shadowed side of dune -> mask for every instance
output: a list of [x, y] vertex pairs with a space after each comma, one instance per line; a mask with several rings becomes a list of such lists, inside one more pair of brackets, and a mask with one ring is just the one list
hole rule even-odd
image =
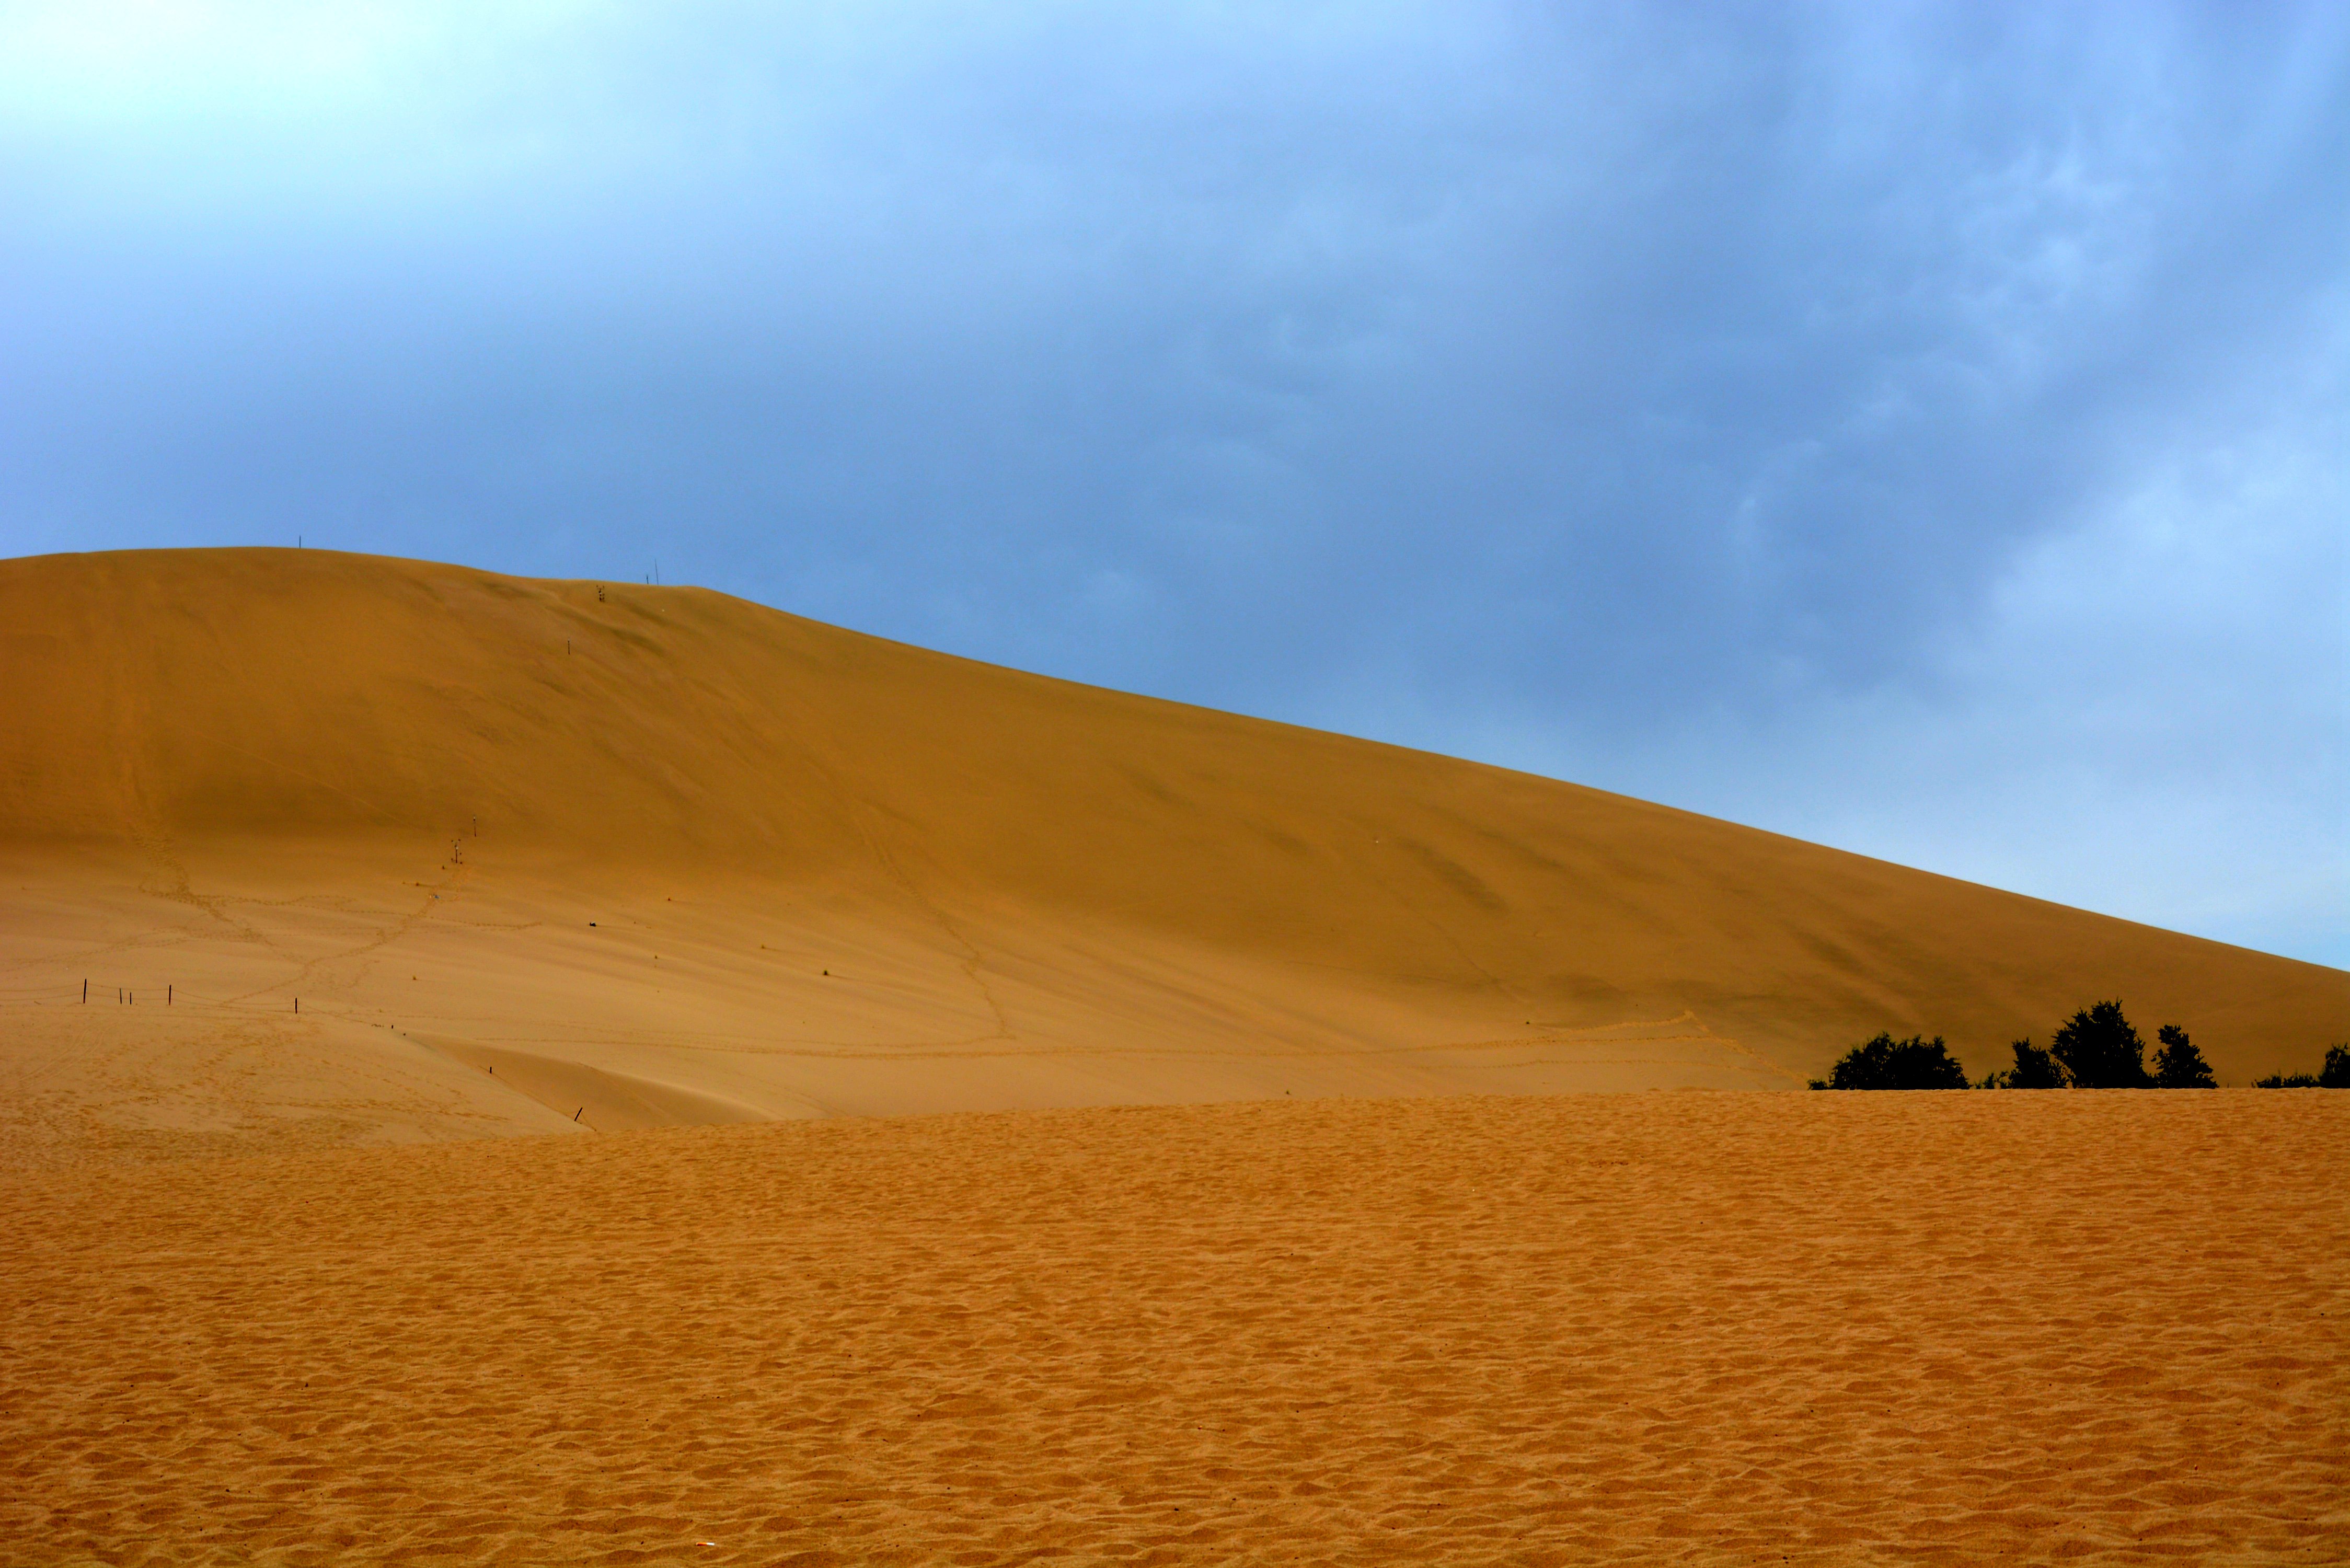
[[[1945, 1033], [1978, 1073], [2078, 1005], [2119, 995], [2140, 1020], [2185, 1023], [2225, 1078], [2291, 1067], [2350, 1031], [2350, 977], [1506, 770], [1024, 674], [868, 638], [699, 589], [517, 580], [452, 566], [310, 551], [225, 550], [55, 556], [0, 563], [0, 854], [13, 872], [0, 1005], [47, 1006], [90, 971], [186, 986], [230, 1009], [285, 1010], [298, 994], [316, 1017], [472, 1040], [584, 1041], [577, 1064], [730, 1103], [867, 1109], [1472, 1088], [1792, 1085], [1877, 1029]], [[1648, 1043], [1604, 1062], [1584, 1042], [1646, 1028]], [[71, 1040], [63, 1014], [42, 1014], [42, 1039]]]

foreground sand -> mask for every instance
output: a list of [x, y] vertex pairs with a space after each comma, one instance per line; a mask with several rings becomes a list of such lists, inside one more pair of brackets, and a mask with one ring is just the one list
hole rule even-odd
[[1695, 1562], [2342, 1561], [2350, 1557], [2349, 1095], [2224, 1091], [2217, 1094], [1652, 1095], [1307, 1102], [801, 1122], [230, 1159], [11, 1169], [0, 1210], [0, 1536], [22, 1563], [1072, 1562]]

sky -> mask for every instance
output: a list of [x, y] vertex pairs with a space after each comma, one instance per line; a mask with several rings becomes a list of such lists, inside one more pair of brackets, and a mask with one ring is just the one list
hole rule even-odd
[[0, 553], [302, 542], [541, 576], [697, 583], [824, 620], [998, 663], [1524, 768], [2147, 922], [2350, 968], [2350, 6], [2313, 5], [1323, 5], [125, 4], [18, 0], [0, 9]]

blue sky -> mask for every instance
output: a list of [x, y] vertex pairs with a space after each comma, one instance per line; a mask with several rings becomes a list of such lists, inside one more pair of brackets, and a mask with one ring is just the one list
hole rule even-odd
[[1521, 766], [2221, 940], [2350, 965], [2350, 8], [2306, 6], [1523, 6], [1339, 5], [11, 5], [0, 30], [0, 552], [279, 541], [441, 558], [527, 574], [694, 581], [840, 624], [1028, 669]]

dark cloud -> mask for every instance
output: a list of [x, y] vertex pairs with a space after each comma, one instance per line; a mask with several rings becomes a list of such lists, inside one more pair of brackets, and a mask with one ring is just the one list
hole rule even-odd
[[[0, 541], [16, 549], [307, 538], [556, 576], [665, 573], [884, 634], [1079, 678], [1510, 761], [2312, 956], [2347, 957], [2343, 576], [2350, 289], [2350, 26], [2308, 7], [1619, 9], [1565, 19], [1534, 6], [864, 9], [778, 18], [767, 7], [603, 9], [487, 25], [460, 7], [351, 21], [235, 10], [180, 37], [105, 33], [86, 7], [25, 11], [0, 66]], [[2182, 847], [2164, 822], [2264, 822]], [[1942, 759], [1931, 780], [1871, 761], [1893, 748]], [[2156, 849], [2079, 831], [2088, 821], [2139, 823]], [[1985, 804], [1952, 828], [1952, 773]]]

